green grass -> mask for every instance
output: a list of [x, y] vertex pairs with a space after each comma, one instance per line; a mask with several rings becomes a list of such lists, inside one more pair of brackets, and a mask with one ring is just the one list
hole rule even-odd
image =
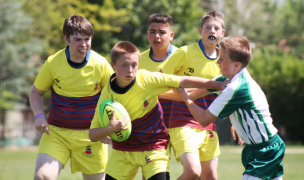
[[[23, 180], [28, 180], [33, 179], [36, 158], [36, 154], [37, 150], [16, 150], [0, 149], [0, 180], [4, 179]], [[222, 153], [219, 158], [218, 174], [219, 180], [231, 180], [240, 179], [242, 175], [244, 169], [241, 163], [241, 147], [237, 146], [221, 146]], [[288, 180], [302, 180], [304, 176], [304, 146], [287, 146], [285, 157], [283, 161], [284, 168], [285, 174], [283, 175], [283, 179]], [[66, 167], [62, 170], [57, 180], [82, 180], [82, 176], [80, 172], [73, 174], [70, 173], [70, 167], [69, 162]], [[182, 165], [174, 160], [171, 160], [170, 165], [170, 175], [172, 180], [175, 180], [182, 172]], [[136, 180], [141, 180], [141, 173], [139, 172], [136, 177]]]

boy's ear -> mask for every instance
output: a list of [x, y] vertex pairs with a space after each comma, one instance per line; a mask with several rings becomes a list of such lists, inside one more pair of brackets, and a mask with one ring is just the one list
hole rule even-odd
[[64, 35], [64, 39], [66, 44], [69, 44], [69, 40], [66, 35]]
[[173, 40], [174, 36], [175, 35], [173, 31], [170, 33], [171, 40], [170, 38], [170, 42], [171, 41]]
[[110, 63], [115, 73], [115, 64], [111, 61]]
[[202, 35], [202, 29], [203, 28], [199, 27], [199, 34]]
[[242, 65], [242, 63], [238, 61], [236, 62], [235, 63], [235, 68], [240, 69], [241, 69]]
[[223, 38], [226, 32], [223, 28], [222, 32], [222, 36]]

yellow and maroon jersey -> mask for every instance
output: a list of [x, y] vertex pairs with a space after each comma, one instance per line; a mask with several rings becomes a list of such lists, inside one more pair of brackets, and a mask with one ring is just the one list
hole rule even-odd
[[[182, 76], [194, 76], [211, 79], [221, 74], [220, 69], [216, 62], [218, 57], [213, 59], [208, 57], [205, 53], [203, 44], [201, 39], [199, 42], [186, 46], [184, 46], [175, 51], [168, 59], [164, 65], [162, 69], [163, 73], [172, 74]], [[214, 122], [206, 127], [202, 127], [194, 118], [188, 109], [185, 103], [181, 102], [173, 101], [171, 113], [170, 118], [170, 124], [169, 128], [171, 128], [187, 126], [195, 128], [215, 131], [216, 130]], [[218, 95], [213, 94], [197, 99], [194, 103], [202, 108], [207, 109], [213, 101]]]
[[162, 109], [158, 101], [158, 95], [167, 91], [172, 87], [179, 87], [180, 82], [180, 78], [173, 75], [169, 75], [157, 72], [152, 72], [142, 69], [137, 71], [136, 76], [128, 89], [124, 92], [117, 92], [114, 88], [114, 82], [116, 78], [116, 75], [111, 76], [110, 81], [103, 90], [98, 102], [93, 120], [92, 119], [91, 129], [101, 127], [100, 122], [100, 105], [104, 100], [109, 99], [120, 103], [125, 107], [129, 114], [132, 122], [132, 129], [130, 137], [125, 142], [117, 142], [113, 141], [113, 149], [124, 151], [146, 151], [160, 149], [166, 149], [169, 139], [169, 135], [162, 119]]
[[112, 68], [104, 57], [91, 50], [88, 51], [83, 65], [79, 67], [74, 67], [68, 60], [70, 56], [68, 46], [66, 48], [49, 57], [45, 62], [40, 71], [34, 83], [37, 89], [43, 91], [52, 90], [51, 99], [51, 107], [48, 119], [48, 123], [56, 126], [71, 129], [89, 129], [102, 88], [105, 86], [113, 72]]
[[[167, 53], [167, 57], [162, 60], [157, 60], [153, 59], [150, 55], [152, 51], [152, 48], [149, 49], [141, 53], [141, 58], [138, 69], [145, 69], [149, 71], [154, 72], [158, 71], [163, 68], [164, 65], [169, 56], [174, 53], [177, 49], [178, 48], [170, 44], [170, 47]], [[169, 127], [169, 119], [171, 111], [172, 102], [171, 100], [161, 99], [160, 97], [159, 101], [162, 107], [163, 111], [163, 119], [165, 124], [168, 129]]]

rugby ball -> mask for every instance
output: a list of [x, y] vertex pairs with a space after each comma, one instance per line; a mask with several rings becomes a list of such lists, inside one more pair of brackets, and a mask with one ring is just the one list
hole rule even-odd
[[106, 127], [109, 125], [112, 115], [113, 110], [115, 110], [115, 119], [119, 119], [124, 115], [128, 116], [127, 117], [128, 123], [127, 121], [126, 127], [128, 127], [128, 129], [115, 132], [109, 135], [111, 139], [117, 142], [121, 142], [126, 141], [129, 137], [131, 133], [132, 127], [131, 120], [129, 115], [127, 111], [124, 107], [123, 105], [118, 102], [115, 102], [109, 98], [101, 103], [100, 107], [101, 127]]

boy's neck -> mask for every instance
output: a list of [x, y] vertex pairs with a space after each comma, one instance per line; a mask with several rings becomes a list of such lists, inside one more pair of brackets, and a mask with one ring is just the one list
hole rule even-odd
[[209, 45], [205, 43], [201, 40], [204, 47], [204, 51], [206, 55], [210, 58], [215, 58], [219, 56], [219, 50], [220, 49], [216, 48], [216, 46], [207, 46]]
[[152, 58], [157, 61], [161, 61], [165, 59], [168, 55], [168, 52], [170, 47], [169, 45], [167, 49], [163, 49], [159, 50], [152, 49], [152, 52], [150, 54], [151, 58]]
[[228, 76], [229, 80], [232, 80], [236, 74], [237, 74], [243, 70], [245, 68], [241, 68], [234, 70], [234, 72], [229, 78]]

